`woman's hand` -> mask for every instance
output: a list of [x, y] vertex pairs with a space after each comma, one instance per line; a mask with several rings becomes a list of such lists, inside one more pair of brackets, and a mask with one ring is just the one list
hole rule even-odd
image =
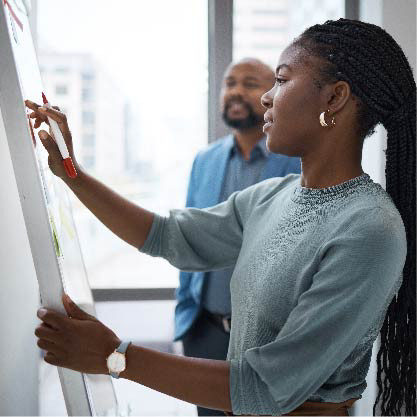
[[43, 322], [35, 329], [35, 334], [39, 339], [37, 345], [46, 352], [44, 359], [47, 363], [57, 366], [72, 369], [81, 372], [93, 374], [107, 374], [108, 370], [106, 362], [107, 357], [117, 348], [121, 341], [113, 332], [94, 317], [84, 312], [65, 294], [62, 299], [68, 316], [48, 309], [42, 308], [38, 310], [38, 316]]
[[[60, 111], [59, 107], [54, 106], [49, 109], [41, 106], [27, 99], [24, 104], [34, 112], [30, 114], [30, 118], [35, 119], [34, 128], [39, 128], [43, 122], [49, 125], [47, 116], [56, 121], [62, 133], [72, 161], [77, 172], [81, 169], [80, 168], [76, 160], [73, 149], [72, 137], [68, 125], [66, 115]], [[55, 175], [65, 180], [68, 178], [62, 162], [63, 159], [59, 151], [59, 149], [55, 141], [51, 135], [51, 131], [49, 128], [49, 133], [44, 130], [39, 131], [38, 135], [49, 156], [48, 159], [48, 163], [51, 170]]]

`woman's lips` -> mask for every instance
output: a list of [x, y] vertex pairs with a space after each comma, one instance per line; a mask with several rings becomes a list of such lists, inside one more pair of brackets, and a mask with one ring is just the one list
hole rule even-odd
[[263, 132], [267, 132], [265, 131], [267, 130], [272, 126], [273, 122], [269, 121], [265, 123], [263, 127]]

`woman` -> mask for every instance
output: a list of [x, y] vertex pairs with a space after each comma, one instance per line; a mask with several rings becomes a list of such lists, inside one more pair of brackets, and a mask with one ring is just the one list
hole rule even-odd
[[[40, 131], [40, 137], [49, 154], [51, 168], [98, 218], [122, 239], [152, 256], [162, 256], [178, 268], [188, 270], [210, 270], [236, 264], [231, 283], [233, 313], [228, 361], [217, 361], [180, 357], [130, 345], [126, 352], [127, 367], [119, 375], [191, 403], [238, 414], [295, 415], [348, 415], [347, 410], [365, 389], [373, 342], [381, 329], [382, 343], [378, 358], [378, 382], [381, 388], [381, 371], [385, 373], [389, 386], [383, 390], [382, 414], [395, 414], [405, 404], [406, 415], [415, 413], [415, 259], [415, 84], [410, 66], [398, 44], [382, 28], [361, 22], [342, 19], [309, 28], [282, 53], [277, 69], [275, 86], [262, 97], [265, 112], [267, 147], [273, 152], [302, 157], [302, 174], [270, 179], [232, 195], [227, 201], [212, 208], [173, 210], [167, 219], [149, 212], [123, 199], [83, 171], [76, 163], [65, 114], [29, 103], [38, 127], [47, 114], [59, 122], [79, 172], [76, 180], [66, 178], [57, 147], [46, 131]], [[70, 318], [42, 308], [38, 314], [43, 322], [36, 330], [39, 346], [48, 351], [44, 359], [49, 363], [89, 373], [107, 373], [106, 358], [122, 343], [115, 334], [94, 318], [83, 312], [65, 296], [63, 301]], [[379, 122], [388, 130], [386, 192], [361, 170], [362, 143]]]

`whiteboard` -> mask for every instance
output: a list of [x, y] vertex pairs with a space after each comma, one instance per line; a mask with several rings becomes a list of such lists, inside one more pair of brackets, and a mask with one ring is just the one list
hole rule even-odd
[[[21, 204], [39, 286], [42, 305], [60, 312], [65, 313], [61, 300], [63, 289], [88, 313], [95, 315], [94, 303], [89, 285], [66, 188], [60, 179], [53, 176], [48, 167], [47, 155], [34, 131], [24, 103], [25, 98], [40, 103], [43, 88], [30, 30], [27, 7], [29, 3], [21, 0], [3, 0], [0, 9], [0, 107], [3, 118]], [[118, 415], [116, 398], [110, 375], [88, 375], [59, 367], [58, 371], [68, 415]]]

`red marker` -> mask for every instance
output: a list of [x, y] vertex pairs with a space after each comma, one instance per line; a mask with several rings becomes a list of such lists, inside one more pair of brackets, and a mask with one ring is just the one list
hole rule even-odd
[[[63, 159], [63, 164], [68, 177], [73, 178], [77, 178], [77, 173], [74, 166], [64, 139], [61, 131], [56, 121], [51, 118], [47, 116], [54, 138], [58, 146], [60, 152]], [[45, 94], [42, 92], [43, 103], [45, 108], [51, 108], [51, 106], [47, 100]]]

